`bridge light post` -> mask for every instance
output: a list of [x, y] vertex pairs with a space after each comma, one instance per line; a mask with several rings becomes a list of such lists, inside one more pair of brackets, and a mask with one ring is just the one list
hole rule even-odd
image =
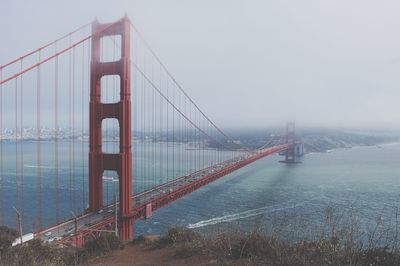
[[21, 214], [20, 213], [14, 205], [13, 208], [17, 215], [18, 224], [19, 228], [20, 237], [21, 245], [23, 242], [23, 237], [22, 222]]
[[78, 229], [77, 226], [78, 228], [77, 222], [78, 224], [77, 219], [77, 217], [73, 211], [71, 209], [70, 213], [73, 215], [74, 219], [74, 234], [76, 239], [77, 235]]

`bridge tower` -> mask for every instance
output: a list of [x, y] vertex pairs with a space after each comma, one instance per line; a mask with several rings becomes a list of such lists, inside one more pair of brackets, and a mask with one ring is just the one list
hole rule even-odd
[[[90, 144], [89, 159], [89, 211], [97, 211], [103, 207], [103, 175], [104, 171], [108, 170], [117, 172], [119, 180], [119, 216], [118, 220], [119, 228], [119, 237], [123, 240], [128, 240], [133, 238], [133, 219], [131, 218], [132, 204], [132, 164], [131, 141], [131, 100], [130, 29], [130, 20], [126, 17], [115, 23], [105, 24], [101, 24], [96, 21], [92, 23], [92, 30], [93, 34], [91, 46], [91, 67], [90, 98], [90, 133], [89, 140]], [[114, 118], [118, 120], [119, 128], [119, 153], [104, 153], [102, 150], [102, 121], [108, 118]], [[119, 102], [111, 103], [101, 103], [101, 78], [108, 75], [118, 75], [120, 78], [120, 98]], [[120, 60], [112, 62], [101, 62], [101, 41], [103, 37], [121, 35], [121, 56]]]
[[295, 163], [299, 162], [299, 157], [302, 156], [303, 151], [302, 150], [302, 143], [300, 143], [296, 142], [295, 131], [295, 122], [288, 122], [286, 126], [286, 144], [290, 145], [289, 146], [289, 148], [285, 153], [285, 160], [284, 160], [280, 162], [287, 163]]

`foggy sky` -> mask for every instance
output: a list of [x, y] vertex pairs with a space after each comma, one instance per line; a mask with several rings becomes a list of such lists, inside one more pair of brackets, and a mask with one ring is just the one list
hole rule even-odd
[[35, 1], [1, 0], [0, 5], [1, 39], [0, 46], [0, 64], [5, 63], [78, 27], [97, 18], [102, 22], [109, 22], [121, 18], [126, 12], [131, 19], [175, 77], [206, 114], [219, 125], [226, 128], [264, 128], [268, 126], [284, 124], [288, 120], [296, 120], [298, 125], [308, 126], [400, 129], [400, 2], [395, 0], [326, 0], [258, 1], [208, 0], [190, 1], [186, 0], [96, 1], [69, 1], [39, 0]]

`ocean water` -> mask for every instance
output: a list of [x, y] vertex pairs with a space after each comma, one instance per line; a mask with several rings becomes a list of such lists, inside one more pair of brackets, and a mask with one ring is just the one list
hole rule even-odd
[[[205, 232], [222, 228], [239, 228], [243, 230], [252, 230], [256, 227], [269, 228], [275, 226], [306, 234], [313, 230], [325, 222], [332, 210], [343, 220], [350, 216], [363, 227], [370, 228], [380, 220], [392, 226], [397, 220], [397, 210], [400, 205], [400, 144], [388, 144], [379, 147], [375, 146], [333, 150], [329, 152], [309, 154], [302, 159], [302, 163], [290, 165], [279, 163], [280, 157], [276, 155], [262, 159], [225, 177], [157, 212], [149, 220], [135, 222], [135, 235], [146, 234], [160, 234], [175, 226], [186, 227]], [[59, 176], [60, 198], [60, 214], [62, 219], [70, 218], [70, 208], [79, 213], [87, 203], [86, 146], [82, 154], [80, 144], [76, 144], [76, 158], [74, 167], [75, 191], [69, 191], [69, 143], [60, 143], [60, 161]], [[33, 231], [37, 226], [37, 191], [36, 142], [24, 142], [24, 231]], [[43, 223], [49, 225], [55, 222], [54, 159], [53, 143], [42, 142]], [[2, 224], [16, 227], [16, 216], [12, 209], [15, 204], [15, 143], [5, 143], [4, 166], [4, 176], [2, 192], [3, 201]], [[134, 171], [139, 177], [133, 191], [139, 191], [152, 186], [157, 178], [146, 180], [146, 176], [158, 176], [167, 171], [165, 164], [161, 166], [156, 163], [150, 163], [146, 174], [141, 168], [144, 162], [160, 157], [160, 153], [155, 154], [154, 144], [136, 144], [134, 158], [144, 157], [143, 163], [138, 159], [134, 165]], [[178, 145], [171, 145], [177, 150], [175, 156], [189, 160], [194, 157], [195, 150], [188, 150]], [[111, 202], [113, 193], [112, 184], [105, 184], [104, 202]], [[185, 169], [174, 169], [171, 175], [183, 173], [192, 166], [186, 164]], [[205, 159], [214, 155], [211, 151], [205, 151]], [[74, 199], [74, 206], [69, 205], [71, 195]], [[19, 190], [19, 206], [21, 209], [21, 190]], [[169, 173], [173, 167], [169, 165]]]
[[375, 228], [377, 222], [393, 228], [398, 221], [396, 212], [400, 206], [400, 144], [387, 145], [333, 150], [327, 153], [308, 154], [302, 159], [302, 163], [290, 165], [279, 163], [280, 156], [266, 157], [196, 192], [155, 214], [151, 219], [137, 223], [136, 233], [162, 233], [174, 226], [191, 228], [205, 232], [233, 228], [248, 231], [260, 228], [267, 230], [277, 229], [286, 232], [291, 237], [303, 237], [314, 234], [314, 231], [328, 223], [355, 222], [360, 229], [368, 231]]

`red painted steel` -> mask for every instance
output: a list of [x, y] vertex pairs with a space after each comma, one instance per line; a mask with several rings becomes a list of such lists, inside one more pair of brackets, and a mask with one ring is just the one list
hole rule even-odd
[[[133, 219], [131, 218], [132, 202], [132, 172], [131, 137], [131, 105], [130, 46], [130, 23], [128, 18], [125, 17], [116, 23], [108, 24], [93, 23], [93, 32], [99, 32], [92, 35], [92, 56], [91, 69], [90, 102], [90, 142], [89, 165], [89, 207], [90, 211], [97, 211], [103, 207], [103, 190], [102, 177], [105, 170], [117, 171], [119, 178], [119, 200], [120, 204], [119, 235], [122, 240], [128, 240], [133, 238]], [[118, 154], [102, 153], [102, 120], [107, 118], [115, 118], [119, 120], [120, 144], [120, 151]], [[102, 37], [120, 35], [121, 37], [121, 60], [114, 62], [100, 62], [100, 45]], [[120, 101], [113, 104], [105, 104], [101, 102], [101, 78], [107, 75], [120, 75]]]
[[[291, 147], [287, 144], [284, 144], [262, 150], [243, 160], [239, 161], [236, 163], [220, 170], [212, 173], [166, 194], [162, 194], [155, 198], [151, 199], [147, 202], [133, 208], [131, 215], [133, 221], [149, 218], [149, 214], [155, 211], [167, 206], [201, 188], [231, 173], [256, 161], [263, 158], [289, 149]], [[105, 217], [105, 218], [100, 222], [80, 231], [79, 234], [83, 237], [91, 236], [95, 230], [103, 230], [108, 228], [113, 229], [115, 222], [114, 216]], [[61, 242], [67, 243], [74, 242], [73, 236], [64, 238]], [[37, 236], [42, 235], [49, 230], [38, 233]], [[169, 182], [157, 187], [161, 187], [174, 181]], [[81, 217], [90, 215], [89, 213]], [[182, 179], [179, 178], [175, 180]]]
[[[235, 171], [252, 163], [258, 160], [267, 156], [287, 150], [290, 146], [286, 144], [270, 148], [264, 150], [255, 154], [247, 159], [240, 161], [235, 164], [205, 176], [187, 185], [183, 186], [176, 190], [161, 196], [151, 201], [152, 207], [153, 212], [174, 202], [179, 199], [184, 197], [212, 182]], [[135, 220], [142, 219], [146, 218], [146, 207], [148, 203], [138, 206], [133, 209], [132, 215]]]

